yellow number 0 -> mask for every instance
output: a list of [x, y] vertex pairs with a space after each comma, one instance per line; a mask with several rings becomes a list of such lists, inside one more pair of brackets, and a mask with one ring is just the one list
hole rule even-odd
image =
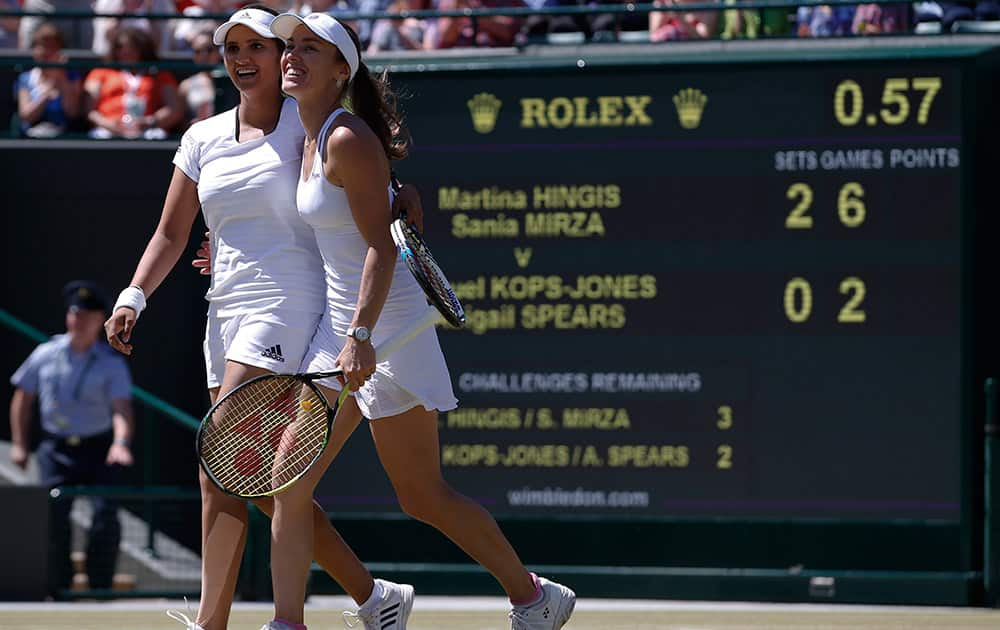
[[806, 321], [810, 317], [812, 306], [812, 293], [810, 284], [804, 279], [800, 277], [795, 277], [787, 283], [784, 294], [784, 308], [787, 319], [794, 323], [801, 323]]
[[[852, 80], [845, 80], [838, 84], [834, 94], [834, 112], [836, 120], [843, 126], [852, 126], [858, 123], [863, 113], [863, 97], [860, 85], [856, 82]], [[850, 110], [848, 113], [848, 96], [850, 96]]]

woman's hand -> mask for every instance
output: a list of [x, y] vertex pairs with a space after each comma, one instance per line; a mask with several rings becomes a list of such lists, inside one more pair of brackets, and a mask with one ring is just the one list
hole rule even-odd
[[352, 391], [358, 391], [369, 378], [374, 374], [376, 366], [375, 351], [370, 341], [359, 342], [352, 337], [347, 337], [345, 345], [337, 359], [337, 364], [344, 373], [344, 381]]
[[210, 232], [206, 231], [205, 236], [205, 240], [200, 243], [200, 247], [196, 252], [196, 258], [191, 262], [192, 266], [199, 270], [200, 275], [211, 275], [211, 257]]
[[131, 308], [125, 307], [119, 307], [105, 323], [104, 326], [109, 345], [123, 354], [131, 356], [132, 350], [132, 345], [129, 341], [137, 319], [137, 312]]
[[393, 216], [394, 219], [399, 217], [401, 213], [405, 213], [406, 217], [407, 223], [416, 227], [419, 232], [423, 232], [423, 219], [424, 215], [420, 195], [416, 187], [410, 184], [404, 184], [396, 194], [392, 208]]

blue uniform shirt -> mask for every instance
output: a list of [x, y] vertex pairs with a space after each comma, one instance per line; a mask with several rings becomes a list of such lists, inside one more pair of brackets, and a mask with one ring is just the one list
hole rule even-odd
[[65, 437], [76, 436], [83, 438], [106, 432], [112, 428], [112, 400], [130, 399], [131, 378], [128, 366], [123, 357], [104, 343], [99, 342], [83, 354], [72, 351], [68, 335], [56, 335], [49, 341], [38, 346], [11, 377], [11, 384], [39, 397], [42, 429], [47, 433]]

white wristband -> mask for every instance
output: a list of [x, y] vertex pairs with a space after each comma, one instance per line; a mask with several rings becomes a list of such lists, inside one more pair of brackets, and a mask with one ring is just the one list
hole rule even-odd
[[113, 308], [113, 312], [122, 307], [130, 308], [135, 311], [137, 320], [139, 315], [146, 306], [146, 301], [144, 293], [140, 288], [133, 286], [129, 286], [121, 292]]

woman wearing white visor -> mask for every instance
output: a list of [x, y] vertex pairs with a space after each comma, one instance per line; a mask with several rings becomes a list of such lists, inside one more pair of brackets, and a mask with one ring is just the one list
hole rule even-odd
[[[311, 229], [298, 215], [294, 201], [304, 133], [293, 101], [280, 93], [280, 57], [284, 44], [268, 30], [276, 12], [265, 8], [245, 8], [237, 12], [214, 33], [214, 43], [223, 47], [227, 72], [240, 93], [239, 106], [193, 125], [185, 134], [174, 159], [175, 167], [158, 226], [136, 269], [130, 287], [123, 291], [106, 326], [109, 343], [126, 354], [132, 353], [129, 338], [147, 297], [159, 286], [184, 252], [195, 217], [201, 207], [211, 234], [213, 255], [207, 326], [204, 347], [210, 397], [213, 401], [240, 383], [267, 372], [294, 372], [302, 359], [324, 308], [323, 265]], [[202, 594], [196, 622], [177, 612], [167, 613], [192, 629], [221, 630], [226, 629], [247, 530], [246, 502], [222, 494], [201, 472], [202, 512]], [[356, 601], [372, 606], [401, 604], [404, 596], [413, 597], [410, 587], [373, 582], [371, 575], [335, 531], [319, 505], [309, 505], [309, 529], [315, 528], [315, 558]], [[334, 435], [349, 434], [361, 419], [355, 407], [342, 413]], [[419, 198], [410, 190], [406, 209], [419, 215]], [[272, 499], [256, 502], [265, 513], [274, 514]]]
[[[287, 43], [282, 58], [282, 89], [296, 100], [306, 135], [297, 195], [298, 213], [312, 226], [327, 272], [327, 307], [301, 368], [304, 372], [342, 366], [354, 400], [367, 418], [377, 451], [405, 513], [440, 530], [499, 580], [512, 603], [511, 626], [514, 630], [555, 630], [566, 624], [575, 603], [575, 594], [569, 588], [529, 573], [489, 512], [451, 487], [442, 477], [437, 429], [438, 413], [456, 407], [448, 372], [434, 329], [427, 330], [377, 366], [372, 343], [387, 338], [425, 311], [424, 295], [397, 255], [390, 233], [389, 161], [406, 155], [405, 135], [387, 83], [372, 76], [360, 59], [358, 36], [327, 14], [311, 14], [304, 18], [285, 13], [274, 19], [270, 29]], [[272, 573], [277, 617], [301, 624], [310, 555], [310, 508], [313, 489], [337, 451], [330, 448], [304, 479], [276, 497], [276, 513], [287, 516], [272, 532]], [[358, 613], [367, 628], [396, 628], [370, 616], [364, 606]], [[342, 386], [332, 378], [321, 382], [330, 397]], [[342, 107], [346, 99], [351, 103], [351, 112]]]

